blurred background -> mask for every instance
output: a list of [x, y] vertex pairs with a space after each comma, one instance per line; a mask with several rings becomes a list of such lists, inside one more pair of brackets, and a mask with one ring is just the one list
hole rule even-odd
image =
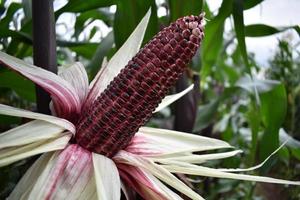
[[[284, 142], [289, 138], [287, 144], [262, 167], [251, 174], [294, 180], [300, 180], [300, 39], [300, 26], [300, 0], [191, 0], [187, 1], [177, 0], [149, 0], [145, 1], [135, 0], [54, 0], [57, 46], [57, 65], [65, 65], [78, 61], [84, 64], [91, 80], [98, 71], [104, 58], [109, 59], [121, 46], [151, 6], [152, 13], [145, 37], [144, 44], [162, 28], [178, 18], [187, 15], [197, 15], [204, 10], [206, 14], [205, 38], [199, 51], [191, 63], [187, 72], [178, 82], [172, 92], [179, 92], [195, 82], [194, 90], [169, 108], [163, 110], [152, 118], [148, 125], [178, 130], [225, 140], [237, 148], [242, 149], [244, 153], [233, 158], [209, 163], [210, 166], [222, 168], [247, 168], [260, 163]], [[32, 63], [32, 19], [31, 0], [0, 0], [0, 50]], [[300, 199], [300, 187], [269, 184], [261, 184], [241, 181], [198, 177], [189, 177], [192, 187], [208, 199], [296, 199]], [[0, 103], [36, 111], [36, 96], [34, 84], [15, 73], [0, 66]], [[31, 158], [0, 169], [0, 199], [4, 199], [10, 192], [35, 158]], [[23, 122], [25, 120], [0, 115], [0, 131], [2, 132]]]

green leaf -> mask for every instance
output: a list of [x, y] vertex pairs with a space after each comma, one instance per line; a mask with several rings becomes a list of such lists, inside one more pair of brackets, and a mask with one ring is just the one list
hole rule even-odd
[[0, 27], [0, 37], [3, 38], [7, 37], [11, 37], [15, 39], [18, 39], [22, 41], [27, 44], [32, 44], [32, 37], [28, 34], [21, 31], [16, 31], [7, 29], [3, 29], [3, 27]]
[[113, 45], [114, 41], [113, 32], [110, 32], [100, 43], [97, 48], [90, 62], [87, 67], [90, 72], [91, 73], [89, 73], [91, 77], [94, 77], [99, 70], [104, 57], [106, 56], [111, 49]]
[[232, 9], [232, 4], [233, 0], [225, 0], [227, 1], [223, 1], [218, 13], [218, 15], [212, 19], [209, 19], [205, 28], [205, 38], [202, 43], [201, 59], [202, 61], [203, 66], [201, 70], [201, 74], [202, 80], [204, 80], [206, 76], [210, 73], [211, 67], [215, 64], [222, 46], [223, 42], [224, 23], [226, 18], [230, 16]]
[[205, 105], [199, 106], [198, 108], [198, 112], [197, 117], [195, 122], [194, 131], [197, 132], [205, 128], [211, 123], [214, 118], [218, 108], [220, 100], [218, 97], [217, 99], [216, 99]]
[[205, 11], [205, 16], [206, 18], [211, 19], [213, 15], [207, 3], [204, 3], [203, 8], [204, 13]]
[[276, 28], [278, 27], [273, 27], [268, 25], [262, 24], [250, 24], [252, 25], [245, 26], [245, 36], [252, 37], [259, 37], [266, 36], [274, 34], [285, 31], [285, 30], [290, 29], [294, 29], [299, 35], [300, 33], [299, 26], [291, 26]]
[[296, 149], [292, 148], [291, 151], [292, 155], [300, 161], [300, 149]]
[[171, 21], [174, 21], [179, 18], [188, 15], [199, 15], [202, 9], [203, 5], [203, 0], [191, 0], [187, 2], [186, 1], [178, 0], [169, 0], [170, 11], [170, 15]]
[[261, 106], [263, 116], [263, 120], [264, 124], [266, 127], [270, 127], [274, 130], [279, 130], [280, 127], [285, 118], [287, 106], [287, 96], [285, 88], [283, 84], [280, 84], [272, 90], [268, 92], [264, 93], [261, 94], [262, 105]]
[[32, 19], [32, 0], [22, 0], [22, 4], [24, 12], [25, 17], [24, 20], [27, 21]]
[[57, 43], [59, 45], [57, 46], [67, 47], [71, 49], [71, 50], [75, 52], [79, 55], [84, 57], [88, 59], [91, 59], [95, 52], [97, 48], [98, 44], [96, 43], [91, 43], [69, 42], [61, 41]]
[[107, 7], [115, 4], [115, 1], [113, 0], [88, 0], [90, 1], [82, 0], [69, 0], [67, 4], [56, 12], [56, 16], [57, 16], [65, 12], [75, 12], [75, 13], [79, 12], [83, 12], [94, 9], [102, 7]]
[[34, 84], [30, 81], [15, 73], [16, 72], [7, 71], [3, 71], [5, 72], [0, 72], [0, 87], [5, 88], [9, 88], [13, 90], [21, 97], [29, 101], [34, 102], [35, 102], [36, 98], [35, 93], [35, 88]]
[[21, 122], [21, 118], [14, 117], [2, 115], [0, 115], [0, 120], [1, 128], [5, 128], [3, 127], [7, 128], [3, 125], [8, 125], [6, 126], [10, 125], [15, 124], [20, 124]]
[[7, 49], [6, 47], [6, 52], [12, 55], [22, 58], [25, 56], [32, 54], [32, 48], [27, 44], [31, 43], [31, 39], [29, 40], [27, 39], [31, 38], [31, 33], [32, 27], [31, 29], [32, 24], [31, 20], [22, 22], [22, 26], [20, 30], [16, 31], [9, 30], [9, 25], [13, 20], [13, 16], [16, 12], [21, 4], [16, 4], [14, 3], [10, 5], [10, 7], [14, 7], [10, 13], [0, 21], [0, 37], [9, 37], [4, 35], [11, 35], [12, 33], [12, 39], [9, 43]]
[[5, 17], [0, 20], [0, 25], [1, 29], [5, 30], [6, 28], [8, 31], [9, 25], [9, 23], [13, 21], [13, 16], [16, 12], [18, 10], [22, 8], [22, 5], [19, 3], [11, 3], [8, 8], [6, 13]]
[[297, 32], [300, 37], [300, 26], [299, 25], [295, 25], [297, 26], [294, 26], [295, 31]]
[[224, 81], [228, 80], [228, 82], [229, 82], [231, 86], [235, 84], [235, 82], [239, 79], [240, 75], [236, 68], [231, 66], [227, 65], [228, 64], [224, 62], [225, 60], [220, 59], [222, 62], [223, 63], [219, 62], [218, 61], [218, 66], [219, 66], [221, 70], [219, 71], [221, 72], [220, 75], [220, 79]]
[[278, 147], [279, 143], [279, 130], [285, 118], [287, 110], [287, 96], [285, 88], [283, 84], [280, 84], [272, 90], [268, 92], [261, 94], [261, 107], [262, 121], [264, 125], [265, 129], [260, 145], [260, 159], [266, 158], [270, 154]]
[[[22, 6], [20, 3], [11, 3], [6, 11], [7, 11], [5, 17], [0, 20], [0, 38], [5, 38], [12, 37], [12, 40], [9, 44], [7, 51], [11, 51], [8, 53], [15, 55], [21, 50], [20, 44], [22, 40], [23, 41], [26, 43], [31, 43], [31, 39], [28, 40], [28, 36], [26, 35], [25, 37], [24, 33], [25, 34], [22, 30], [18, 31], [13, 31], [9, 29], [9, 25], [14, 19], [13, 17], [16, 12], [23, 7]], [[15, 45], [12, 51], [9, 50], [12, 48], [9, 48], [15, 39], [15, 38], [19, 41], [16, 43], [14, 43]]]
[[279, 81], [266, 79], [259, 79], [255, 77], [252, 77], [248, 75], [247, 75], [240, 77], [240, 78], [236, 83], [235, 85], [242, 88], [251, 93], [256, 95], [256, 93], [260, 93], [267, 92], [271, 90], [275, 87], [279, 85], [280, 83]]
[[[20, 31], [13, 31], [9, 30], [11, 33], [16, 35], [16, 37], [12, 37], [12, 39], [8, 46], [6, 50], [6, 54], [7, 53], [14, 56], [19, 58], [23, 58], [27, 56], [32, 56], [32, 41], [31, 34], [32, 36], [31, 29], [32, 31], [31, 27], [32, 23], [31, 22], [24, 25], [23, 25]], [[0, 27], [0, 32], [2, 32], [2, 30]]]
[[117, 10], [115, 16], [114, 27], [113, 25], [114, 30], [114, 34], [115, 42], [117, 49], [119, 49], [129, 36], [151, 6], [151, 15], [147, 30], [143, 41], [149, 41], [157, 32], [157, 10], [156, 5], [154, 0], [142, 1], [136, 0], [132, 0], [128, 1], [118, 0], [117, 3]]
[[262, 2], [264, 1], [262, 0], [245, 0], [244, 3], [244, 7], [245, 11], [247, 9], [249, 9], [261, 3]]
[[89, 34], [88, 40], [90, 40], [94, 37], [98, 30], [98, 28], [94, 26], [91, 30]]
[[280, 159], [280, 160], [286, 164], [286, 167], [290, 166], [289, 165], [290, 155], [289, 151], [287, 147], [283, 147], [279, 150], [278, 155]]
[[99, 19], [101, 20], [108, 25], [112, 25], [113, 18], [113, 14], [112, 13], [97, 9], [93, 10], [91, 10], [81, 13], [80, 14], [80, 15], [76, 17], [76, 21], [74, 31], [75, 29], [75, 34], [74, 32], [75, 37], [78, 37], [81, 32], [83, 31], [86, 26], [86, 24], [85, 24], [87, 20], [90, 20], [90, 23], [94, 21], [93, 20]]
[[245, 40], [244, 20], [243, 11], [244, 5], [244, 1], [242, 0], [234, 0], [233, 5], [233, 14], [234, 24], [236, 35], [238, 41], [238, 45], [242, 55], [244, 61], [249, 71], [250, 72], [247, 52]]
[[270, 35], [280, 32], [277, 28], [263, 24], [253, 24], [251, 25], [245, 26], [245, 35], [251, 37], [258, 37]]
[[261, 119], [261, 115], [259, 111], [257, 111], [257, 104], [252, 101], [249, 107], [249, 111], [246, 114], [247, 121], [249, 124], [251, 131], [251, 144], [250, 155], [250, 159], [251, 165], [255, 164], [256, 153], [257, 149], [257, 139], [260, 125]]

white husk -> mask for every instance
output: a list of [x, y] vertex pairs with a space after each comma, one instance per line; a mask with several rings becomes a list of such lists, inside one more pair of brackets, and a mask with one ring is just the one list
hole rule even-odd
[[76, 91], [73, 86], [66, 81], [55, 74], [51, 72], [36, 66], [30, 64], [25, 62], [24, 61], [9, 55], [0, 51], [0, 58], [1, 62], [8, 66], [12, 69], [20, 73], [37, 84], [39, 85], [47, 91], [57, 103], [62, 104], [67, 112], [80, 112], [80, 101]]
[[65, 130], [61, 127], [44, 121], [39, 120], [35, 120], [24, 124], [0, 134], [0, 150], [6, 148], [15, 146], [19, 146], [27, 144], [44, 140], [57, 137]]
[[95, 176], [97, 191], [98, 199], [101, 200], [119, 200], [121, 196], [121, 188], [120, 179], [119, 175], [118, 170], [114, 162], [110, 159], [106, 157], [99, 154], [93, 153], [92, 152]]
[[74, 134], [75, 134], [75, 126], [70, 122], [64, 119], [53, 116], [37, 113], [9, 106], [1, 104], [0, 105], [0, 114], [5, 115], [20, 117], [22, 117], [32, 119], [36, 119], [46, 121], [55, 125], [60, 126], [68, 130]]
[[65, 80], [71, 84], [74, 88], [78, 96], [81, 103], [82, 104], [84, 102], [89, 91], [89, 85], [88, 76], [86, 71], [84, 67], [81, 63], [77, 62], [69, 66], [63, 66], [59, 68], [58, 75]]
[[183, 96], [192, 90], [194, 86], [194, 84], [191, 85], [187, 88], [181, 92], [180, 92], [176, 94], [166, 96], [158, 106], [155, 110], [154, 113], [158, 112], [165, 108], [171, 104], [176, 101]]
[[163, 129], [154, 128], [146, 127], [141, 127], [138, 132], [141, 136], [145, 137], [146, 142], [141, 144], [141, 148], [148, 148], [154, 151], [161, 152], [159, 155], [160, 157], [165, 156], [165, 157], [174, 156], [186, 155], [188, 153], [199, 151], [204, 151], [217, 149], [228, 148], [233, 148], [229, 144], [223, 141], [206, 137], [176, 131]]
[[65, 134], [61, 134], [61, 135], [57, 137], [52, 139], [42, 140], [38, 142], [27, 144], [28, 145], [7, 148], [0, 150], [0, 167], [4, 166], [25, 158], [31, 157], [31, 156], [43, 153], [57, 150], [64, 149], [68, 143], [71, 137], [71, 133], [67, 133]]

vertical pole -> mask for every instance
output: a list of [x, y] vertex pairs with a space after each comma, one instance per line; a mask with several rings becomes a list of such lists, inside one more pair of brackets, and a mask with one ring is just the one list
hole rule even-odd
[[[33, 59], [35, 65], [41, 67], [54, 73], [57, 73], [56, 52], [56, 43], [55, 26], [55, 22], [53, 6], [53, 0], [32, 0], [32, 10], [33, 32]], [[36, 85], [37, 107], [38, 112], [44, 113], [46, 114], [50, 114], [49, 104], [51, 100], [49, 94], [40, 87]]]

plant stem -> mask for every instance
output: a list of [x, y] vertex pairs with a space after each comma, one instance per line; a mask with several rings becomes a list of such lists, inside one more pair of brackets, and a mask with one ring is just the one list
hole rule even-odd
[[[199, 87], [199, 77], [195, 75], [194, 80], [195, 78], [194, 83], [195, 85], [194, 90], [184, 96], [175, 103], [175, 108], [174, 113], [175, 117], [174, 124], [174, 130], [178, 131], [187, 132], [192, 132], [196, 118], [199, 95], [200, 88]], [[189, 86], [187, 74], [185, 74], [177, 81], [176, 86], [176, 92], [180, 92]]]
[[[55, 26], [55, 22], [53, 6], [53, 0], [32, 0], [32, 10], [33, 32], [33, 57], [35, 65], [41, 67], [54, 73], [57, 73], [56, 52], [56, 43]], [[50, 114], [49, 104], [51, 100], [50, 95], [40, 87], [36, 85], [37, 107], [38, 112], [44, 113], [46, 114]]]

